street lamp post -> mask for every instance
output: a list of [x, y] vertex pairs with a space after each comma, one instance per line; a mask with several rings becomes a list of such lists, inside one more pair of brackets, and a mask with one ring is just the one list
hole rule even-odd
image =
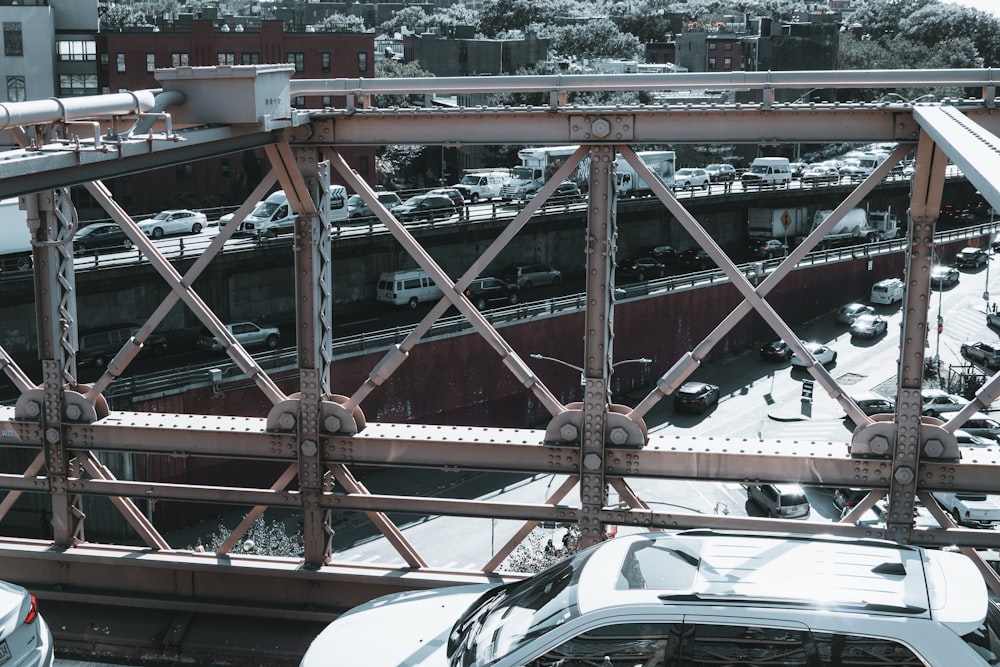
[[[585, 369], [562, 360], [537, 353], [533, 353], [529, 355], [532, 359], [547, 360], [562, 365], [580, 372], [580, 382], [582, 388], [586, 383], [585, 373]], [[611, 365], [612, 369], [618, 366], [629, 363], [635, 363], [650, 364], [653, 360], [646, 358], [638, 358], [634, 359], [622, 360]]]

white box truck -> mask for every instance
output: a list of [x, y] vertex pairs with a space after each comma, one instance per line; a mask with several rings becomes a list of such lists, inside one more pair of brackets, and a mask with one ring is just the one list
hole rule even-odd
[[[626, 196], [631, 197], [648, 195], [651, 191], [649, 184], [638, 175], [633, 167], [620, 154], [616, 157], [617, 161], [616, 174], [616, 188], [619, 196]], [[639, 151], [637, 155], [669, 189], [674, 185], [674, 176], [676, 160], [676, 153], [672, 151]]]
[[810, 230], [810, 219], [807, 207], [781, 207], [777, 208], [752, 208], [748, 210], [748, 237], [751, 241], [759, 239], [763, 240], [776, 239], [782, 240], [790, 247], [797, 245]]
[[[503, 201], [526, 201], [529, 194], [534, 194], [579, 147], [575, 145], [566, 146], [526, 148], [517, 152], [522, 164], [511, 169], [511, 179], [502, 189], [501, 197]], [[577, 183], [584, 191], [589, 174], [589, 157], [585, 157], [567, 179]]]

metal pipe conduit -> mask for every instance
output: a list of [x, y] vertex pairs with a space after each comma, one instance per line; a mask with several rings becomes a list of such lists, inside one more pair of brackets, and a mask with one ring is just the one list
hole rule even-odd
[[91, 96], [59, 98], [0, 104], [0, 130], [19, 125], [66, 121], [107, 115], [141, 113], [152, 109], [155, 103], [155, 94], [150, 90]]
[[1000, 77], [992, 68], [973, 69], [895, 70], [820, 70], [804, 71], [708, 73], [565, 75], [467, 77], [383, 78], [291, 79], [290, 96], [342, 94], [392, 94], [532, 92], [599, 90], [671, 90], [694, 89], [725, 90], [731, 89], [868, 88], [924, 87], [928, 86], [973, 87], [994, 86]]

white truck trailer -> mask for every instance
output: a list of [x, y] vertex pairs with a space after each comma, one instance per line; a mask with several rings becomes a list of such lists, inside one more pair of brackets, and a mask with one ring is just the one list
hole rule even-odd
[[32, 268], [32, 254], [31, 236], [27, 224], [27, 212], [21, 209], [18, 198], [0, 200], [0, 271], [25, 271]]
[[778, 208], [752, 208], [748, 210], [748, 237], [751, 241], [759, 239], [764, 240], [777, 239], [781, 240], [790, 247], [797, 246], [810, 230], [811, 219], [806, 207], [782, 207]]
[[[501, 197], [502, 201], [525, 201], [530, 194], [536, 193], [555, 172], [579, 147], [575, 145], [566, 146], [527, 148], [520, 150], [517, 155], [522, 164], [511, 169], [511, 180], [502, 187]], [[589, 157], [585, 157], [578, 166], [570, 175], [568, 180], [574, 180], [584, 191], [589, 173]]]

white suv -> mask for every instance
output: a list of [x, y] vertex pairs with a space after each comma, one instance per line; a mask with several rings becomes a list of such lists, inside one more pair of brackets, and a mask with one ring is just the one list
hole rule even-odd
[[[361, 665], [368, 667], [484, 665], [495, 667], [553, 667], [557, 665], [672, 666], [794, 665], [804, 667], [903, 665], [910, 667], [982, 667], [995, 663], [1000, 652], [997, 615], [977, 567], [965, 555], [887, 542], [789, 534], [767, 535], [696, 530], [674, 533], [659, 532], [619, 536], [567, 558], [529, 578], [513, 582], [417, 590], [381, 597], [341, 615], [312, 642], [300, 666]], [[386, 628], [392, 628], [392, 641], [385, 641]]]

